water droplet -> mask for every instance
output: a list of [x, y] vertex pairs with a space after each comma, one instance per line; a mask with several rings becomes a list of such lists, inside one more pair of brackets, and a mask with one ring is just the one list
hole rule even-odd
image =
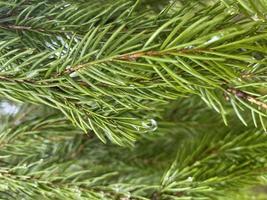
[[18, 113], [20, 109], [20, 107], [14, 104], [12, 104], [6, 101], [2, 102], [0, 104], [0, 113], [4, 115], [14, 115]]
[[262, 22], [266, 21], [262, 18], [261, 18], [256, 14], [252, 16], [251, 19], [255, 21], [260, 21]]
[[192, 178], [191, 176], [187, 178], [187, 181], [192, 182], [193, 180], [193, 176]]
[[72, 72], [69, 76], [73, 78], [78, 76], [78, 73], [76, 72]]
[[211, 38], [211, 39], [206, 42], [205, 43], [205, 44], [209, 44], [217, 41], [221, 38], [222, 34], [214, 36]]
[[233, 5], [225, 9], [225, 13], [230, 15], [234, 15], [239, 13], [239, 9], [237, 5]]
[[186, 45], [185, 49], [192, 49], [196, 47], [192, 45], [191, 45], [187, 46]]
[[149, 120], [145, 122], [142, 122], [142, 124], [143, 128], [144, 128], [149, 131], [156, 131], [158, 127], [157, 122], [156, 120], [152, 119]]

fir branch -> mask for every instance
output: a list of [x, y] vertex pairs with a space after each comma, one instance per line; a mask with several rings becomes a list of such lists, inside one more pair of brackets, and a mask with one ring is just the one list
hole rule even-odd
[[[22, 37], [3, 31], [5, 37], [0, 45], [2, 66], [1, 71], [1, 95], [16, 100], [42, 104], [58, 109], [66, 115], [73, 123], [84, 131], [93, 130], [104, 143], [107, 137], [114, 142], [121, 145], [129, 145], [149, 130], [142, 125], [156, 118], [160, 118], [161, 107], [180, 97], [196, 94], [211, 107], [221, 114], [226, 124], [226, 108], [223, 97], [225, 81], [232, 88], [237, 88], [245, 84], [240, 78], [240, 74], [250, 72], [250, 65], [264, 65], [267, 61], [260, 58], [265, 57], [265, 39], [264, 26], [261, 21], [253, 21], [238, 13], [225, 13], [225, 6], [221, 4], [204, 5], [198, 8], [194, 5], [179, 7], [180, 12], [166, 11], [157, 16], [148, 12], [139, 16], [138, 9], [127, 16], [129, 2], [125, 2], [118, 8], [108, 2], [106, 9], [98, 16], [95, 12], [88, 14], [85, 10], [93, 7], [98, 4], [86, 5], [80, 11], [81, 16], [80, 21], [74, 19], [77, 14], [76, 9], [80, 4], [57, 4], [56, 9], [49, 3], [46, 11], [51, 14], [52, 19], [43, 18], [43, 3], [38, 4], [32, 3], [34, 11], [28, 14], [27, 8], [21, 7], [21, 14], [15, 26], [47, 29], [46, 22], [52, 26], [57, 20], [64, 16], [69, 19], [61, 23], [62, 27], [73, 31], [73, 34], [61, 33], [45, 36], [40, 32], [31, 33], [27, 30], [19, 31]], [[244, 122], [238, 110], [241, 105], [258, 114], [260, 119], [265, 116], [265, 112], [244, 102], [238, 102], [233, 99], [231, 103], [239, 118]], [[248, 90], [258, 91], [259, 87], [256, 83], [250, 85]], [[44, 26], [33, 26], [40, 18], [45, 22]], [[80, 23], [85, 26], [86, 34], [77, 27]], [[112, 19], [108, 11], [113, 9], [117, 10]], [[96, 19], [83, 24], [92, 15]], [[256, 105], [264, 105], [249, 98]], [[256, 58], [251, 57], [256, 53], [260, 54]], [[259, 46], [259, 53], [253, 46]], [[258, 96], [264, 98], [261, 94], [254, 94]], [[153, 113], [145, 112], [152, 109]], [[136, 9], [135, 3], [131, 9]]]
[[[1, 162], [0, 167], [2, 182], [6, 187], [1, 187], [0, 197], [5, 198], [50, 198], [62, 198], [71, 199], [76, 198], [97, 200], [102, 198], [113, 199], [158, 199], [195, 198], [216, 199], [227, 195], [231, 196], [233, 191], [240, 191], [240, 188], [259, 182], [259, 178], [265, 171], [266, 147], [265, 140], [266, 136], [261, 131], [245, 130], [234, 120], [231, 124], [235, 124], [235, 127], [219, 129], [222, 121], [218, 118], [211, 123], [211, 127], [208, 131], [200, 126], [182, 131], [180, 125], [174, 124], [172, 135], [161, 128], [161, 134], [150, 138], [144, 138], [132, 149], [125, 149], [112, 145], [103, 145], [95, 139], [88, 139], [80, 134], [80, 130], [69, 126], [61, 116], [50, 116], [31, 119], [26, 117], [21, 124], [15, 126], [8, 124], [13, 128], [6, 127], [7, 135], [2, 130], [0, 137], [7, 144], [0, 149]], [[178, 101], [173, 106], [180, 106], [180, 111], [175, 113], [178, 119], [183, 119], [185, 123], [192, 120], [200, 125], [208, 123], [213, 112], [195, 98]], [[188, 113], [188, 109], [194, 110], [196, 116], [183, 114]], [[168, 169], [174, 159], [172, 167]], [[192, 129], [195, 133], [192, 136]], [[7, 123], [12, 123], [12, 119]], [[4, 156], [8, 154], [13, 156]]]

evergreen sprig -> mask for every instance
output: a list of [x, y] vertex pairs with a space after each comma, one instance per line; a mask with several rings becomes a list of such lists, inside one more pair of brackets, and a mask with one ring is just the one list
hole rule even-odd
[[52, 199], [133, 200], [244, 199], [259, 198], [249, 187], [266, 183], [266, 161], [267, 157], [266, 128], [267, 92], [266, 88], [267, 44], [267, 0], [208, 0], [204, 1], [188, 0], [165, 1], [147, 0], [77, 0], [42, 1], [32, 0], [0, 0], [0, 199]]
[[[47, 114], [35, 117], [39, 113], [34, 106], [20, 106], [11, 116], [1, 116], [2, 121], [6, 118], [5, 126], [1, 128], [0, 141], [1, 146], [0, 153], [1, 160], [0, 167], [0, 195], [2, 199], [90, 199], [147, 200], [206, 199], [219, 199], [223, 197], [230, 199], [250, 185], [259, 183], [264, 180], [266, 172], [266, 135], [262, 132], [253, 128], [247, 129], [235, 119], [231, 119], [229, 123], [233, 128], [221, 129], [222, 123], [220, 117], [214, 118], [212, 123], [208, 117], [215, 113], [196, 98], [188, 98], [171, 105], [163, 115], [168, 122], [168, 128], [172, 122], [174, 128], [163, 130], [167, 122], [162, 122], [159, 130], [161, 134], [154, 134], [137, 142], [135, 148], [127, 149], [109, 144], [104, 145], [96, 138], [83, 134], [81, 130], [70, 126], [62, 115], [53, 114], [53, 110], [42, 108]], [[179, 107], [179, 112], [172, 113], [175, 107]], [[195, 115], [184, 115], [190, 112]]]
[[[241, 115], [244, 108], [251, 111], [256, 127], [259, 123], [264, 127], [267, 106], [265, 97], [266, 33], [265, 28], [266, 24], [265, 20], [245, 15], [232, 11], [232, 1], [224, 1], [200, 6], [196, 3], [191, 5], [173, 4], [159, 14], [148, 10], [139, 9], [141, 2], [123, 1], [110, 2], [106, 1], [76, 2], [60, 1], [56, 2], [48, 1], [11, 1], [2, 5], [0, 22], [1, 34], [0, 52], [1, 56], [0, 91], [1, 95], [13, 100], [42, 104], [58, 109], [68, 117], [74, 124], [85, 132], [92, 130], [104, 142], [108, 139], [120, 145], [129, 145], [143, 134], [154, 129], [155, 121], [160, 117], [161, 107], [178, 98], [193, 95], [197, 95], [222, 115], [227, 125], [225, 105], [228, 99], [240, 120], [246, 125], [246, 121]], [[264, 1], [255, 8], [251, 1], [238, 1], [241, 7], [250, 12], [265, 9]]]

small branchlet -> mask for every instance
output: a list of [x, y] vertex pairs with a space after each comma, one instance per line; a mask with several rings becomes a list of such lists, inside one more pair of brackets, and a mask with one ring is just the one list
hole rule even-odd
[[266, 110], [267, 110], [267, 103], [265, 103], [257, 99], [258, 98], [254, 96], [240, 90], [233, 88], [228, 88], [227, 91], [232, 94], [236, 96], [238, 98], [244, 99], [245, 100]]

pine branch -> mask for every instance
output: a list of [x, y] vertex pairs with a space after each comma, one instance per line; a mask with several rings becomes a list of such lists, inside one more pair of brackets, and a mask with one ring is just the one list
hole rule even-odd
[[[97, 200], [102, 198], [111, 199], [174, 199], [178, 198], [215, 199], [225, 197], [226, 191], [229, 196], [232, 191], [238, 191], [244, 187], [259, 182], [259, 177], [266, 172], [265, 160], [266, 154], [265, 134], [260, 131], [248, 130], [243, 129], [234, 119], [231, 123], [236, 127], [218, 129], [222, 126], [220, 118], [215, 118], [208, 129], [203, 129], [202, 125], [207, 125], [213, 112], [195, 98], [178, 101], [173, 105], [180, 108], [176, 115], [175, 119], [184, 120], [180, 123], [187, 127], [186, 123], [193, 121], [199, 125], [183, 131], [181, 126], [175, 123], [171, 134], [169, 133], [170, 129], [161, 129], [159, 135], [149, 138], [144, 138], [132, 149], [125, 149], [110, 144], [104, 145], [94, 138], [88, 138], [81, 134], [79, 129], [70, 126], [62, 116], [54, 116], [50, 115], [32, 119], [26, 116], [20, 123], [14, 126], [11, 122], [25, 112], [15, 114], [9, 121], [7, 126], [0, 134], [1, 141], [6, 144], [0, 148], [1, 161], [0, 166], [1, 186], [0, 198], [62, 198], [71, 199], [76, 198]], [[190, 109], [195, 115], [185, 115]], [[168, 170], [169, 165], [173, 166]], [[173, 149], [177, 149], [177, 154]]]
[[[1, 95], [13, 99], [48, 105], [61, 111], [77, 126], [85, 132], [94, 131], [104, 143], [107, 138], [120, 145], [129, 145], [143, 134], [155, 129], [155, 120], [160, 117], [161, 107], [178, 98], [194, 94], [198, 95], [211, 107], [221, 114], [227, 125], [224, 93], [229, 93], [230, 102], [242, 122], [247, 124], [238, 110], [244, 106], [253, 113], [252, 117], [257, 125], [259, 121], [265, 128], [264, 118], [266, 114], [264, 94], [258, 92], [262, 86], [255, 83], [249, 85], [247, 89], [238, 89], [243, 93], [251, 94], [249, 99], [236, 99], [236, 94], [232, 95], [226, 88], [237, 88], [247, 83], [245, 79], [240, 79], [244, 73], [250, 73], [252, 65], [265, 65], [266, 43], [266, 35], [263, 22], [250, 19], [237, 13], [225, 13], [225, 6], [216, 3], [211, 6], [206, 5], [196, 8], [196, 3], [192, 6], [182, 6], [177, 13], [170, 9], [158, 16], [152, 15], [148, 12], [139, 16], [138, 9], [127, 16], [129, 2], [125, 1], [119, 8], [115, 9], [115, 5], [105, 4], [106, 8], [101, 15], [96, 15], [93, 21], [86, 23], [87, 33], [71, 27], [77, 14], [75, 10], [79, 4], [71, 4], [65, 7], [59, 3], [54, 10], [49, 3], [47, 12], [58, 19], [62, 16], [66, 17], [68, 11], [72, 10], [67, 21], [63, 23], [62, 27], [70, 28], [74, 34], [62, 33], [45, 37], [38, 31], [31, 35], [31, 41], [24, 41], [24, 34], [29, 34], [29, 30], [19, 30], [22, 34], [22, 40], [13, 34], [4, 31], [5, 38], [0, 46], [2, 67], [1, 72]], [[41, 18], [48, 23], [61, 23], [60, 21], [50, 21], [42, 17], [42, 3], [33, 5], [35, 12], [28, 15], [20, 14], [18, 18], [24, 17], [21, 22], [14, 26], [40, 28], [46, 31], [49, 27], [32, 26], [30, 21], [26, 23], [26, 18], [33, 14], [33, 20]], [[92, 7], [87, 4], [82, 4], [83, 8], [80, 12], [82, 22], [96, 13], [86, 14], [85, 10]], [[111, 21], [108, 10], [112, 9], [119, 10]], [[256, 119], [255, 113], [259, 116], [260, 121]], [[136, 9], [136, 3], [130, 9]], [[254, 46], [259, 47], [257, 51]]]
[[189, 199], [240, 199], [254, 196], [251, 186], [266, 184], [266, 173], [267, 145], [266, 141], [267, 93], [266, 87], [267, 45], [266, 21], [267, 5], [265, 0], [223, 0], [191, 1], [119, 0], [65, 1], [10, 0], [0, 2], [0, 166], [0, 199], [47, 199], [166, 200]]

